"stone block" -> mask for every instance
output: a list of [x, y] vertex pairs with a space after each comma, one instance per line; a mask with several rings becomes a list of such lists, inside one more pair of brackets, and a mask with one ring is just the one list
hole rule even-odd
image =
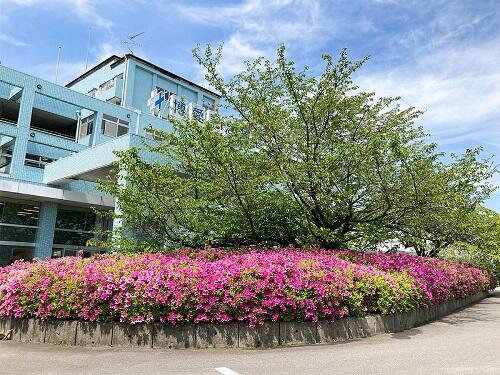
[[77, 331], [78, 321], [74, 320], [51, 320], [45, 322], [45, 338], [44, 342], [53, 344], [62, 345], [76, 345], [76, 337]]
[[217, 324], [205, 323], [196, 325], [196, 348], [221, 348], [238, 347], [238, 322], [229, 322], [222, 324]]
[[113, 327], [112, 340], [112, 346], [123, 347], [150, 347], [152, 342], [152, 326], [145, 324], [136, 324], [114, 323]]
[[13, 337], [15, 332], [11, 332], [11, 320], [13, 320], [9, 317], [0, 317], [0, 339], [2, 339], [7, 335], [9, 335], [9, 339], [11, 340], [15, 340]]
[[414, 327], [416, 323], [417, 319], [416, 311], [414, 310], [410, 311], [396, 314], [396, 319], [400, 321], [400, 329], [403, 330], [410, 329]]
[[196, 332], [194, 324], [173, 326], [165, 323], [154, 323], [152, 329], [152, 338], [153, 348], [165, 348], [174, 349], [191, 348], [195, 346], [195, 336]]
[[437, 319], [441, 318], [446, 315], [447, 315], [449, 310], [447, 302], [443, 302], [437, 305], [436, 304], [437, 314]]
[[433, 322], [431, 321], [435, 320], [435, 315], [434, 306], [430, 305], [426, 307], [425, 306], [427, 318], [427, 322]]
[[469, 306], [470, 301], [468, 297], [464, 297], [466, 298], [463, 298], [459, 300], [460, 302], [460, 307], [462, 308], [467, 306], [468, 304]]
[[385, 332], [385, 327], [384, 322], [381, 315], [371, 315], [363, 318], [365, 320], [371, 334], [372, 335], [380, 334]]
[[16, 318], [10, 318], [10, 329], [13, 329], [12, 336], [11, 336], [13, 341], [21, 341], [21, 332], [23, 324], [24, 319]]
[[298, 345], [313, 344], [317, 342], [317, 323], [309, 321], [307, 322], [279, 322], [280, 340], [280, 344], [288, 346], [293, 345]]
[[20, 341], [25, 342], [43, 343], [45, 339], [45, 322], [39, 319], [30, 318], [28, 319], [22, 319], [20, 329]]
[[396, 321], [395, 314], [390, 314], [386, 315], [380, 315], [380, 317], [381, 323], [384, 329], [384, 332], [388, 333], [392, 333], [400, 331], [399, 326], [398, 324], [396, 327]]
[[352, 317], [348, 318], [348, 322], [349, 338], [360, 338], [367, 337], [372, 335], [371, 331], [367, 317]]
[[280, 329], [279, 322], [267, 322], [262, 325], [258, 325], [252, 328], [247, 325], [249, 324], [245, 322], [241, 322], [238, 324], [239, 330], [239, 341], [238, 346], [244, 348], [263, 347], [270, 348], [277, 347], [280, 343]]
[[416, 310], [416, 326], [421, 325], [431, 320], [430, 318], [429, 309], [430, 308], [424, 307], [423, 307]]
[[321, 320], [317, 322], [317, 341], [322, 343], [335, 342], [345, 341], [350, 338], [349, 334], [348, 319], [346, 318], [342, 318], [332, 322], [325, 320]]
[[457, 300], [449, 300], [445, 302], [445, 315], [449, 314], [455, 311], [456, 310], [458, 305]]
[[105, 322], [96, 322], [80, 321], [78, 325], [76, 337], [76, 345], [83, 346], [112, 346], [113, 323]]
[[0, 317], [0, 334], [6, 334], [11, 328], [11, 318], [9, 317]]
[[487, 292], [480, 292], [471, 296], [471, 303], [475, 303], [489, 296], [489, 293]]

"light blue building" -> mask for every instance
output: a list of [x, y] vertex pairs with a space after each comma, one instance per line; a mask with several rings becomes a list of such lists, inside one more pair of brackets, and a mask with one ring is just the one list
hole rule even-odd
[[106, 176], [115, 158], [113, 150], [122, 150], [141, 143], [143, 138], [154, 138], [154, 132], [144, 130], [149, 127], [168, 131], [172, 127], [166, 117], [187, 115], [201, 122], [218, 106], [219, 96], [215, 93], [131, 54], [121, 57], [113, 55], [63, 87], [0, 65], [0, 265], [8, 264], [14, 260], [74, 255], [78, 250], [87, 256], [97, 253], [100, 249], [86, 246], [86, 242], [92, 237], [95, 230], [109, 229], [113, 224], [95, 214], [92, 208], [100, 210], [114, 210], [115, 199], [96, 190], [96, 179]]

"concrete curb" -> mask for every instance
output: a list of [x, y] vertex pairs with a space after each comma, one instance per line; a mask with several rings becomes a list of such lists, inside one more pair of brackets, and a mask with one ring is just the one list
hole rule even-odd
[[53, 320], [0, 318], [0, 333], [13, 330], [12, 341], [47, 343], [62, 345], [93, 346], [139, 347], [171, 349], [192, 348], [248, 348], [288, 346], [338, 342], [362, 338], [379, 334], [399, 332], [438, 319], [459, 309], [488, 297], [489, 292], [483, 292], [458, 300], [452, 300], [426, 308], [421, 308], [413, 311], [388, 315], [373, 315], [359, 318], [349, 317], [330, 322], [325, 320], [314, 322], [267, 322], [263, 325], [251, 329], [246, 323], [232, 322], [221, 324], [208, 323], [173, 326], [161, 323], [133, 325], [109, 322], [91, 322], [71, 320]]

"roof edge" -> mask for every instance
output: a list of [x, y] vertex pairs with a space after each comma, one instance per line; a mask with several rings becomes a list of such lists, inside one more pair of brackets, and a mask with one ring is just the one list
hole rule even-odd
[[[188, 84], [217, 97], [221, 98], [220, 94], [215, 92], [200, 85], [180, 76], [165, 69], [144, 59], [137, 56], [129, 53], [130, 54], [125, 54], [123, 58], [128, 59], [133, 59], [156, 70], [169, 77], [180, 81]], [[114, 63], [117, 64], [118, 62]]]
[[74, 79], [65, 85], [65, 87], [69, 88], [80, 81], [86, 77], [99, 69], [103, 66], [109, 63], [110, 61], [115, 60], [119, 60], [122, 58], [114, 54], [99, 63], [79, 76]]
[[109, 57], [96, 65], [84, 73], [74, 79], [65, 85], [65, 87], [69, 88], [104, 66], [111, 62], [111, 68], [113, 68], [121, 63], [127, 59], [133, 59], [144, 65], [148, 66], [164, 75], [182, 82], [194, 87], [200, 90], [215, 96], [218, 98], [222, 98], [220, 94], [213, 91], [191, 81], [167, 70], [161, 67], [135, 55], [131, 54], [126, 54], [122, 57], [121, 57], [114, 54]]

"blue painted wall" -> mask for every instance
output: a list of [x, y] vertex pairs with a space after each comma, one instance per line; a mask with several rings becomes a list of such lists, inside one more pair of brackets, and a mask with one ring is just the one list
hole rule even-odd
[[[15, 143], [9, 175], [0, 175], [0, 180], [15, 181], [31, 184], [35, 187], [44, 185], [51, 165], [43, 169], [25, 165], [25, 154], [32, 154], [61, 160], [57, 164], [56, 174], [65, 175], [85, 164], [97, 165], [104, 154], [109, 155], [115, 144], [126, 148], [140, 143], [147, 135], [144, 129], [149, 126], [169, 132], [173, 125], [167, 121], [150, 115], [147, 102], [153, 89], [160, 87], [199, 105], [216, 106], [218, 101], [217, 96], [190, 83], [167, 75], [133, 58], [124, 58], [122, 62], [111, 67], [117, 60], [116, 58], [77, 82], [69, 88], [63, 87], [0, 65], [0, 98], [9, 99], [22, 89], [22, 96], [16, 95], [17, 101], [20, 105], [17, 124], [0, 120], [0, 134], [15, 137]], [[76, 141], [41, 131], [30, 129], [33, 108], [74, 120], [94, 115], [94, 125], [92, 133]], [[39, 226], [34, 247], [34, 255], [43, 258], [51, 255], [58, 204], [46, 199], [41, 195], [33, 198], [40, 203]], [[101, 125], [104, 114], [129, 122], [129, 135], [125, 136], [121, 140], [102, 135]], [[88, 181], [76, 180], [62, 182], [54, 187], [67, 193], [86, 194], [93, 197], [102, 195], [96, 188], [96, 184]], [[101, 84], [122, 74], [124, 79], [116, 79], [114, 89], [97, 93], [95, 98], [88, 94], [90, 90], [99, 88]], [[120, 97], [120, 106], [106, 101], [112, 98], [116, 101]], [[85, 150], [79, 158], [74, 156]]]

